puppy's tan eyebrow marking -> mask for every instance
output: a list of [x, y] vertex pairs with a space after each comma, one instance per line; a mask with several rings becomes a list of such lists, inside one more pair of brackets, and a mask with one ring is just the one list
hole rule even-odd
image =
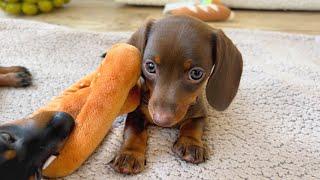
[[8, 150], [3, 153], [3, 157], [8, 160], [12, 159], [16, 157], [16, 152], [13, 150]]
[[160, 56], [156, 55], [158, 56], [155, 56], [154, 61], [157, 63], [155, 64], [160, 64]]
[[189, 59], [185, 61], [183, 67], [184, 65], [184, 71], [188, 71], [192, 66], [192, 61], [193, 60]]

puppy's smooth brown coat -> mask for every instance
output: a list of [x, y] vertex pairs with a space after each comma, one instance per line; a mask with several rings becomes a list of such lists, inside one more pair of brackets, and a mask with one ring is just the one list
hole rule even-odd
[[19, 66], [3, 67], [0, 66], [0, 86], [22, 87], [25, 87], [30, 85], [31, 83], [31, 75], [29, 71], [24, 67]]
[[141, 172], [144, 168], [145, 164], [145, 157], [147, 142], [147, 132], [146, 128], [148, 124], [155, 124], [164, 127], [177, 127], [181, 130], [179, 136], [173, 147], [173, 151], [181, 158], [186, 161], [197, 164], [205, 161], [206, 157], [206, 152], [202, 139], [204, 122], [207, 117], [202, 93], [204, 90], [209, 104], [217, 110], [225, 110], [230, 104], [237, 92], [242, 72], [242, 57], [240, 53], [229, 38], [220, 30], [212, 28], [203, 22], [190, 17], [182, 16], [171, 16], [166, 18], [154, 21], [150, 20], [133, 34], [128, 43], [137, 47], [143, 53], [142, 66], [142, 77], [143, 81], [142, 86], [142, 99], [140, 107], [135, 111], [129, 114], [126, 120], [124, 134], [124, 142], [119, 152], [111, 163], [113, 168], [120, 173], [132, 174]]

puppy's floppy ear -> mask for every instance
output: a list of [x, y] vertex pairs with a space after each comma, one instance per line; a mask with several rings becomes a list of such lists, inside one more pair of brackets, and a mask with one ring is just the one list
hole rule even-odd
[[149, 19], [135, 32], [134, 33], [131, 37], [128, 42], [128, 44], [130, 44], [134, 46], [140, 50], [141, 54], [145, 53], [144, 52], [144, 49], [146, 45], [148, 38], [150, 30], [154, 21], [153, 19]]
[[[145, 46], [146, 46], [147, 41], [149, 33], [153, 23], [154, 23], [154, 19], [148, 19], [137, 31], [133, 33], [133, 34], [130, 38], [127, 43], [134, 46], [139, 49], [142, 55], [143, 55]], [[100, 56], [103, 58], [105, 58], [107, 54], [107, 52], [103, 54]]]
[[241, 77], [243, 65], [242, 57], [239, 51], [228, 37], [220, 30], [214, 30], [213, 37], [214, 41], [212, 45], [213, 49], [213, 53], [214, 69], [209, 78], [206, 89], [206, 94], [209, 104], [216, 109], [220, 111], [224, 110], [228, 107], [235, 96], [237, 92], [239, 85]]

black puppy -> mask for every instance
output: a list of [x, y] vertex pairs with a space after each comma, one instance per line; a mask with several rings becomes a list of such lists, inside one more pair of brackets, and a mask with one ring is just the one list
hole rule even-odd
[[36, 115], [30, 118], [14, 121], [0, 126], [0, 180], [14, 180], [37, 179], [41, 179], [42, 175], [42, 168], [49, 157], [53, 155], [57, 155], [61, 146], [63, 145], [64, 141], [69, 135], [75, 125], [74, 120], [69, 114], [61, 112], [47, 112]]

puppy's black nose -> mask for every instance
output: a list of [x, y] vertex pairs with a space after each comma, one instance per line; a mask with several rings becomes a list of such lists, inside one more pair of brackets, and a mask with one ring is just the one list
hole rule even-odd
[[57, 130], [66, 136], [72, 131], [75, 125], [75, 123], [74, 119], [70, 114], [63, 112], [57, 112], [53, 115], [52, 119], [50, 123], [55, 130]]

